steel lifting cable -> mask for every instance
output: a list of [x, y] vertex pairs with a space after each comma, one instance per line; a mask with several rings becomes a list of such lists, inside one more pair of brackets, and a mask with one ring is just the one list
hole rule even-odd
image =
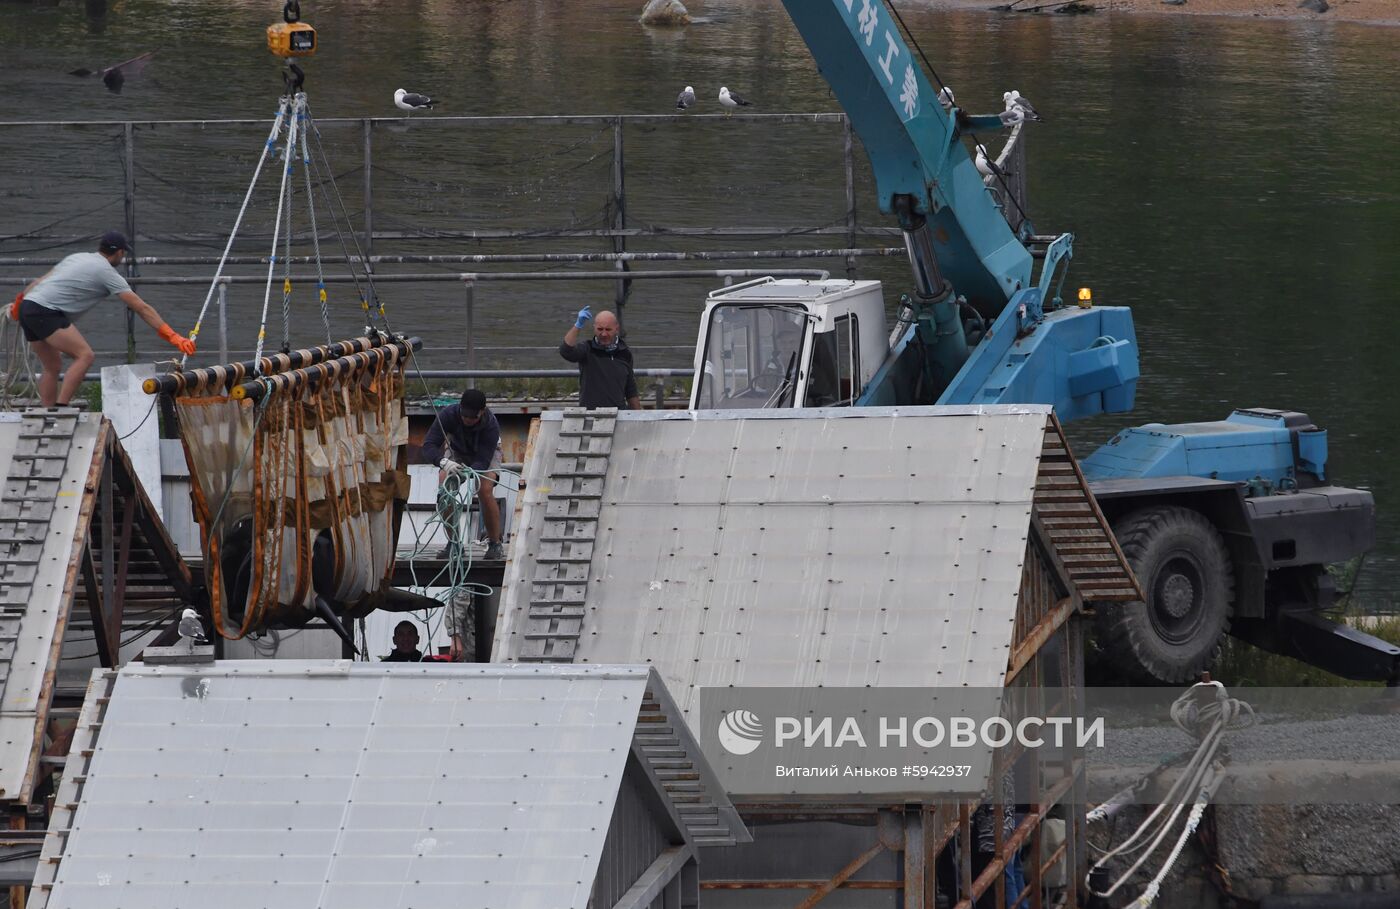
[[336, 236], [349, 269], [350, 275], [354, 283], [356, 293], [360, 300], [367, 326], [372, 321], [365, 291], [361, 284], [360, 277], [355, 267], [356, 257], [352, 255], [345, 241], [345, 233], [349, 232], [353, 237], [353, 231], [346, 214], [346, 230], [341, 230], [341, 220], [325, 187], [328, 182], [333, 186], [335, 185], [334, 176], [329, 171], [329, 162], [327, 162], [327, 171], [324, 177], [316, 158], [310, 157], [311, 167], [316, 170], [317, 178], [316, 183], [320, 189], [335, 230]]
[[[368, 298], [372, 297], [382, 325], [388, 332], [388, 324], [385, 316], [384, 307], [375, 288], [368, 258], [365, 254], [354, 231], [349, 229], [350, 238], [355, 247], [356, 255], [364, 269], [364, 274], [369, 293], [367, 298], [361, 291], [362, 307], [367, 317], [372, 318], [371, 309]], [[328, 177], [334, 174], [325, 152], [319, 128], [313, 119], [308, 115], [309, 125], [313, 135], [317, 152], [321, 155]], [[341, 214], [348, 228], [350, 224], [349, 214], [338, 186], [332, 177], [330, 183], [341, 210]], [[360, 285], [356, 279], [357, 291]]]
[[[221, 256], [213, 279], [194, 326], [188, 337], [193, 341], [198, 337], [207, 310], [219, 281], [264, 165], [270, 152], [274, 152], [276, 140], [280, 133], [288, 112], [289, 99], [285, 96], [280, 99], [277, 113], [272, 128], [266, 141], [228, 240]], [[188, 360], [188, 355], [182, 355], [180, 362], [182, 369]]]
[[[310, 228], [317, 274], [318, 302], [326, 334], [327, 344], [333, 344], [329, 320], [327, 292], [324, 276], [311, 175], [311, 160], [307, 145], [306, 135], [308, 130], [303, 126], [300, 137], [300, 144], [304, 175]], [[309, 117], [303, 94], [303, 102], [299, 115], [305, 122]]]
[[286, 200], [288, 179], [293, 166], [292, 159], [295, 149], [295, 140], [297, 133], [297, 121], [294, 116], [289, 120], [287, 144], [284, 153], [285, 164], [280, 185], [266, 283], [264, 301], [254, 355], [255, 375], [261, 373], [261, 364], [262, 352], [265, 340], [273, 277], [277, 262], [277, 244], [280, 237], [283, 206]]
[[[283, 268], [283, 292], [282, 307], [283, 327], [282, 350], [286, 352], [291, 350], [290, 327], [290, 302], [292, 289], [291, 274], [291, 246], [293, 234], [294, 194], [295, 180], [287, 180], [286, 185], [286, 206], [287, 214], [284, 243]], [[287, 173], [291, 174], [296, 158], [297, 141], [296, 137], [303, 127], [304, 94], [298, 93], [294, 102], [292, 118], [297, 129], [291, 134], [286, 155]]]

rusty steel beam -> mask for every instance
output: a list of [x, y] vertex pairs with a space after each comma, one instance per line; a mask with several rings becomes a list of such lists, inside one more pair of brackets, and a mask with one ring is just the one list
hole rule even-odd
[[115, 667], [115, 655], [112, 650], [112, 636], [107, 628], [106, 615], [103, 593], [97, 578], [97, 574], [90, 545], [84, 548], [81, 565], [81, 571], [85, 589], [85, 597], [93, 626], [94, 639], [100, 664], [105, 668]]
[[[722, 880], [701, 882], [700, 887], [705, 890], [745, 890], [818, 889], [828, 885], [829, 881], [812, 879], [807, 880]], [[846, 880], [839, 885], [837, 889], [850, 890], [901, 890], [904, 886], [904, 881], [888, 881]]]
[[113, 589], [114, 595], [112, 601], [103, 604], [108, 626], [111, 630], [112, 639], [109, 645], [115, 659], [120, 660], [120, 633], [123, 623], [135, 514], [135, 503], [126, 498], [124, 505], [121, 530], [116, 555], [116, 576]]
[[829, 880], [824, 883], [798, 905], [795, 909], [810, 909], [839, 887], [885, 849], [886, 845], [879, 840], [839, 871]]
[[1026, 816], [1013, 832], [1010, 838], [1001, 843], [989, 863], [971, 884], [963, 898], [953, 909], [973, 909], [975, 901], [992, 885], [1002, 880], [1007, 856], [1015, 852], [1045, 817], [1051, 807], [1070, 790], [1076, 781], [1078, 773], [1056, 783], [1045, 795], [1045, 800], [1038, 803], [1036, 811]]
[[1025, 637], [1012, 653], [1005, 677], [1005, 684], [1009, 685], [1050, 639], [1068, 620], [1078, 609], [1078, 596], [1070, 596], [1060, 601]]

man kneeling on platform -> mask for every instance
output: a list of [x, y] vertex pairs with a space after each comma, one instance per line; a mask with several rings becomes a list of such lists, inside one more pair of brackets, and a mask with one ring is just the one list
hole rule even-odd
[[[487, 407], [484, 393], [476, 389], [468, 389], [463, 393], [459, 403], [440, 410], [423, 443], [421, 450], [425, 462], [439, 465], [439, 512], [445, 514], [448, 503], [442, 500], [449, 472], [465, 466], [476, 472], [479, 480], [476, 496], [489, 542], [485, 558], [491, 561], [504, 558], [501, 542], [501, 520], [494, 494], [494, 486], [502, 464], [499, 422]], [[448, 522], [449, 545], [460, 544], [459, 529]]]
[[[488, 539], [485, 560], [498, 560], [504, 558], [499, 509], [494, 496], [494, 487], [502, 467], [499, 423], [487, 407], [484, 392], [469, 388], [463, 393], [459, 403], [442, 409], [426, 435], [421, 451], [425, 462], [439, 464], [438, 513], [446, 520], [448, 541], [446, 556], [450, 558], [460, 553], [463, 545], [462, 530], [455, 519], [459, 472], [465, 467], [475, 471], [479, 482], [476, 495]], [[451, 637], [450, 658], [453, 662], [475, 659], [475, 621], [472, 595], [469, 590], [454, 590], [446, 611], [447, 629]]]

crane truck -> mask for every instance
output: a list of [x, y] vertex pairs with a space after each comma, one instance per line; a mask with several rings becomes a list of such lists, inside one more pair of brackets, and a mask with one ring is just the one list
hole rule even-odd
[[[1014, 124], [995, 168], [978, 169], [964, 142], [1006, 128], [1004, 116], [976, 116], [942, 104], [882, 0], [784, 0], [784, 5], [870, 157], [881, 213], [895, 216], [913, 273], [912, 289], [901, 297], [891, 326], [880, 281], [761, 279], [711, 292], [703, 310], [694, 362], [691, 409], [1052, 403], [1061, 421], [1132, 410], [1139, 373], [1138, 347], [1130, 308], [1094, 305], [1087, 289], [1067, 303], [1061, 295], [1073, 234], [1037, 234], [1024, 207], [1024, 123]], [[1082, 461], [1082, 468], [1145, 592], [1144, 602], [1099, 607], [1095, 630], [1100, 652], [1127, 680], [1176, 684], [1195, 679], [1214, 662], [1226, 633], [1350, 678], [1400, 683], [1400, 649], [1324, 617], [1336, 596], [1327, 565], [1355, 558], [1374, 543], [1374, 503], [1370, 492], [1328, 485], [1326, 432], [1300, 412], [1255, 407], [1235, 410], [1223, 420], [1171, 425], [1151, 423], [1123, 430]]]

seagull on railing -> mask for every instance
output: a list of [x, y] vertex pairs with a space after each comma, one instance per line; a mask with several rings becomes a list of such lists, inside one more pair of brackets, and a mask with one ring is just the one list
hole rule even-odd
[[1029, 101], [1016, 90], [1003, 93], [1003, 97], [1007, 111], [1015, 108], [1020, 110], [1026, 119], [1033, 121], [1040, 122], [1044, 119], [1034, 108]]
[[951, 111], [956, 105], [955, 97], [953, 91], [950, 86], [945, 85], [938, 93], [936, 97], [939, 103], [945, 111]]
[[692, 86], [687, 85], [678, 95], [676, 103], [676, 109], [683, 111], [695, 105], [697, 101], [697, 97]]
[[985, 177], [996, 177], [1004, 179], [1015, 175], [1006, 171], [990, 158], [983, 144], [976, 144], [975, 168]]
[[1004, 128], [1010, 128], [1021, 124], [1027, 119], [1023, 109], [1017, 106], [1012, 106], [1001, 112], [998, 116]]
[[736, 93], [731, 92], [727, 87], [721, 87], [718, 98], [719, 102], [726, 108], [726, 116], [730, 116], [736, 107], [747, 106], [751, 106], [751, 102], [745, 99]]
[[400, 88], [394, 92], [394, 104], [400, 109], [408, 111], [434, 108], [435, 100], [428, 96], [423, 94], [408, 92]]

